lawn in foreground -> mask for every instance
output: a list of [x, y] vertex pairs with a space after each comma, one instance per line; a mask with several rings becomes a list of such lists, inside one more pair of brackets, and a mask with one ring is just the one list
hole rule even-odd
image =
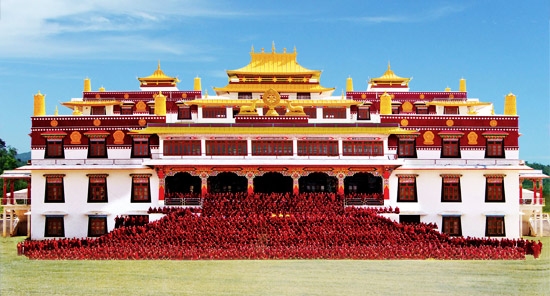
[[77, 261], [52, 261], [32, 260], [16, 255], [16, 243], [24, 238], [0, 238], [0, 295], [27, 295], [31, 294], [50, 295], [236, 295], [394, 295], [432, 295], [436, 294], [469, 295], [550, 295], [550, 238], [543, 238], [544, 248], [540, 259], [535, 261], [531, 255], [525, 260], [501, 261], [491, 261], [391, 260], [248, 260], [196, 261], [152, 261], [148, 260], [126, 261], [95, 261], [91, 260]]

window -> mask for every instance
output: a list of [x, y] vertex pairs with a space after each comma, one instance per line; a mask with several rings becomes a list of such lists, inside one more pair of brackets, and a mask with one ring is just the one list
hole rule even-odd
[[505, 236], [505, 223], [504, 216], [486, 216], [486, 221], [485, 236]]
[[383, 141], [343, 141], [343, 156], [384, 156]]
[[133, 113], [133, 106], [129, 105], [131, 106], [122, 106], [121, 109], [121, 113], [119, 114], [124, 115], [132, 115]]
[[328, 119], [335, 119], [333, 118], [341, 119], [345, 119], [346, 117], [346, 108], [338, 107], [326, 107], [324, 108], [323, 109], [323, 118]]
[[311, 93], [297, 93], [297, 99], [300, 100], [307, 100], [311, 99]]
[[461, 157], [459, 143], [458, 139], [443, 139], [442, 144], [441, 157], [444, 158], [459, 158]]
[[191, 110], [190, 106], [179, 106], [178, 109], [178, 116], [177, 118], [181, 120], [184, 119], [191, 119]]
[[457, 106], [444, 106], [444, 114], [459, 114], [459, 107]]
[[226, 118], [227, 114], [226, 113], [226, 108], [222, 107], [203, 107], [202, 110], [202, 117], [205, 118]]
[[504, 175], [486, 175], [486, 179], [485, 202], [505, 202], [504, 182]]
[[301, 140], [303, 141], [298, 141], [297, 146], [298, 151], [296, 152], [300, 156], [338, 156], [338, 141], [322, 140], [317, 141], [307, 140]]
[[461, 217], [459, 216], [443, 216], [442, 219], [442, 232], [451, 236], [462, 236], [461, 225]]
[[133, 140], [132, 153], [132, 157], [135, 158], [145, 158], [150, 156], [149, 145], [149, 139], [147, 138], [140, 138], [134, 137]]
[[461, 202], [461, 194], [460, 179], [461, 175], [441, 175], [442, 179], [442, 185], [441, 202]]
[[315, 107], [308, 107], [304, 106], [303, 108], [304, 112], [308, 117], [312, 119], [316, 119], [317, 117], [317, 108]]
[[392, 110], [392, 114], [400, 114], [400, 105], [394, 104], [393, 103], [391, 108]]
[[398, 157], [405, 158], [415, 158], [417, 157], [416, 148], [416, 143], [415, 139], [407, 138], [399, 138], [398, 143], [398, 147], [397, 151]]
[[88, 227], [88, 237], [97, 237], [103, 235], [107, 233], [107, 217], [105, 216], [89, 216]]
[[430, 113], [428, 111], [428, 106], [424, 105], [417, 105], [416, 108], [416, 113], [419, 114], [426, 114]]
[[105, 106], [92, 106], [91, 109], [91, 115], [104, 115], [106, 114], [106, 110]]
[[46, 149], [45, 158], [64, 158], [64, 154], [63, 139], [47, 139], [46, 144]]
[[106, 140], [103, 138], [90, 138], [89, 140], [88, 155], [89, 158], [106, 158], [107, 156]]
[[63, 237], [65, 236], [64, 231], [64, 217], [62, 216], [46, 216], [45, 219], [45, 232], [44, 236], [47, 237]]
[[107, 189], [107, 184], [106, 179], [108, 175], [104, 174], [100, 175], [86, 175], [89, 177], [88, 194], [88, 203], [101, 202], [108, 202]]
[[283, 156], [281, 155], [292, 156], [293, 154], [293, 142], [286, 140], [256, 140], [252, 142], [252, 155], [264, 155]]
[[239, 92], [238, 95], [238, 99], [241, 100], [252, 100], [253, 96], [252, 98], [252, 93], [250, 92]]
[[141, 175], [132, 175], [132, 185], [131, 202], [139, 202], [146, 203], [151, 202], [150, 185], [149, 179], [151, 175], [147, 174]]
[[45, 198], [44, 203], [64, 203], [64, 188], [63, 181], [64, 175], [44, 175], [46, 179], [45, 194]]
[[247, 140], [207, 140], [205, 144], [206, 146], [206, 155], [221, 155], [230, 156], [239, 155], [243, 156], [247, 155]]
[[503, 139], [487, 139], [486, 148], [486, 152], [485, 157], [488, 158], [503, 158], [504, 156], [504, 145]]
[[416, 181], [416, 175], [398, 175], [398, 191], [397, 202], [417, 202]]
[[187, 155], [201, 155], [201, 140], [165, 140], [163, 149], [164, 155], [168, 156]]
[[357, 115], [357, 119], [360, 120], [370, 120], [370, 106], [359, 106], [358, 108]]

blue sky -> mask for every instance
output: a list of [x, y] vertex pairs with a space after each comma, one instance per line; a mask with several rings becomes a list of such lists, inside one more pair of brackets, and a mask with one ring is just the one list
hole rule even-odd
[[495, 103], [495, 114], [503, 114], [504, 95], [512, 91], [517, 97], [520, 120], [520, 157], [528, 161], [550, 164], [550, 18], [550, 5], [547, 0], [519, 1], [270, 1], [225, 1], [217, 0], [183, 1], [102, 0], [98, 1], [44, 0], [0, 0], [0, 138], [20, 152], [30, 151], [30, 117], [33, 111], [33, 95], [39, 91], [46, 95], [47, 114], [53, 114], [57, 105], [61, 114], [70, 114], [70, 110], [59, 104], [81, 95], [84, 78], [90, 77], [94, 91], [102, 86], [109, 90], [139, 90], [137, 78], [152, 74], [159, 60], [165, 73], [180, 78], [179, 89], [192, 89], [194, 76], [201, 76], [203, 89], [213, 95], [212, 87], [226, 86], [227, 80], [225, 71], [248, 65], [252, 45], [258, 52], [262, 47], [270, 51], [273, 41], [277, 51], [297, 49], [299, 63], [308, 69], [322, 70], [321, 85], [335, 88], [338, 96], [344, 89], [347, 76], [353, 78], [355, 90], [366, 90], [368, 78], [382, 76], [389, 61], [396, 75], [413, 78], [410, 85], [412, 91], [441, 91], [447, 86], [457, 91], [460, 78], [466, 78], [469, 97]]

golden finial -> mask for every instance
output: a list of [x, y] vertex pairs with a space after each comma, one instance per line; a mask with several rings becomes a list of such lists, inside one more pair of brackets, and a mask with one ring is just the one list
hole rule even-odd
[[466, 80], [463, 78], [461, 78], [459, 82], [459, 91], [461, 92], [465, 92], [467, 91], [466, 86]]
[[160, 62], [160, 58], [158, 61], [158, 65], [157, 69], [160, 70], [161, 69]]
[[251, 49], [251, 53], [254, 53], [254, 47], [252, 44]]
[[493, 104], [492, 106], [491, 115], [495, 115], [494, 106]]
[[351, 76], [349, 76], [346, 81], [346, 90], [347, 92], [351, 92], [354, 91], [353, 88], [353, 82]]
[[54, 116], [58, 116], [58, 107], [57, 106], [55, 107]]
[[38, 93], [34, 95], [34, 111], [33, 115], [36, 116], [42, 116], [46, 115], [46, 110], [45, 95], [41, 94], [41, 93], [39, 90]]
[[205, 94], [205, 98], [208, 98], [208, 92], [206, 89]]
[[345, 98], [344, 94], [344, 90], [342, 90], [341, 95], [341, 99], [344, 100]]
[[514, 116], [517, 115], [516, 98], [516, 96], [512, 93], [510, 92], [509, 94], [505, 96], [504, 109], [504, 115], [510, 115]]
[[276, 52], [275, 51], [275, 44], [273, 40], [272, 42], [272, 53]]
[[294, 53], [297, 53], [297, 50], [295, 45], [294, 48]]
[[286, 53], [286, 48], [283, 48], [283, 53]]
[[391, 67], [389, 59], [388, 62], [388, 70], [391, 70]]

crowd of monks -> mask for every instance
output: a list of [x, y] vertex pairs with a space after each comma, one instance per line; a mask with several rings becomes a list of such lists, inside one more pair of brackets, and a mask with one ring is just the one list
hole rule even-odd
[[342, 200], [346, 197], [331, 193], [302, 193], [298, 195], [283, 193], [220, 193], [206, 196], [201, 207], [190, 208], [174, 207], [151, 208], [148, 212], [166, 214], [159, 220], [148, 222], [118, 220], [117, 227], [105, 235], [95, 238], [59, 238], [43, 240], [25, 240], [18, 245], [18, 252], [32, 259], [174, 259], [178, 260], [243, 259], [473, 259], [477, 260], [496, 259], [525, 259], [526, 254], [534, 254], [532, 249], [541, 251], [542, 245], [524, 239], [451, 237], [438, 231], [436, 225], [423, 223], [403, 224], [384, 217], [381, 213], [399, 213], [399, 208], [383, 207], [345, 207]]

